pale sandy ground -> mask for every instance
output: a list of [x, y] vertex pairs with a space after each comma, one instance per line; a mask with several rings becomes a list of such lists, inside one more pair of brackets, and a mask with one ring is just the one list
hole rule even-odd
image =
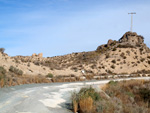
[[[68, 107], [67, 105], [71, 103], [70, 99], [72, 90], [73, 91], [79, 91], [80, 88], [90, 86], [90, 85], [98, 90], [100, 90], [100, 86], [101, 86], [109, 82], [111, 80], [105, 80], [101, 81], [88, 81], [84, 82], [68, 83], [61, 83], [41, 84], [34, 84], [18, 86], [8, 88], [4, 88], [0, 89], [0, 113], [72, 113], [71, 111], [67, 109]], [[118, 81], [122, 80], [141, 79], [149, 79], [150, 81], [150, 77], [140, 77], [136, 78], [132, 78], [120, 79], [115, 79]]]

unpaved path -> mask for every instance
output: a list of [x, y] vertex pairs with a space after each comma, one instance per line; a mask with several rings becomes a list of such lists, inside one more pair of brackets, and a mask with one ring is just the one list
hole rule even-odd
[[[4, 88], [0, 89], [0, 113], [72, 113], [71, 111], [67, 109], [69, 104], [71, 103], [70, 100], [71, 92], [75, 90], [77, 91], [82, 87], [86, 87], [90, 85], [98, 89], [100, 89], [99, 86], [105, 84], [109, 82], [111, 80], [104, 80], [100, 81], [92, 81], [86, 82], [66, 83], [61, 83], [41, 84], [34, 84], [17, 86], [8, 88]], [[143, 77], [145, 78], [139, 77], [141, 78], [131, 78], [125, 79], [124, 80], [137, 79], [149, 79], [150, 81], [150, 77]], [[122, 80], [124, 79], [116, 79], [117, 80]]]

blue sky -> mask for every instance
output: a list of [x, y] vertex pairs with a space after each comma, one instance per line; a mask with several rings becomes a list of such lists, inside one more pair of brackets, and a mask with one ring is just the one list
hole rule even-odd
[[8, 55], [12, 56], [19, 55], [23, 55], [25, 56], [30, 55], [33, 53], [38, 53], [42, 52], [46, 58], [48, 56], [53, 56], [62, 55], [74, 52], [91, 51], [96, 49], [99, 45], [107, 43], [108, 39], [118, 40], [124, 33], [130, 30], [130, 15], [128, 15], [128, 12], [135, 12], [138, 14], [134, 15], [133, 31], [145, 37], [145, 42], [150, 48], [150, 31], [149, 33], [150, 25], [150, 0], [0, 0], [0, 46], [5, 48]]

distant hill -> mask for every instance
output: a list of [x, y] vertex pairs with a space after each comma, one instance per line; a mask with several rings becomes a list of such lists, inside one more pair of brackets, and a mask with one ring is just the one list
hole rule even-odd
[[[45, 76], [50, 73], [54, 76], [63, 76], [82, 77], [86, 75], [91, 75], [92, 77], [96, 76], [105, 75], [112, 75], [133, 74], [143, 74], [150, 73], [150, 50], [146, 45], [144, 42], [144, 37], [134, 32], [127, 32], [117, 41], [109, 39], [107, 43], [98, 47], [95, 51], [86, 52], [74, 53], [62, 56], [50, 57], [44, 58], [41, 53], [38, 55], [34, 54], [31, 56], [19, 56], [11, 57], [6, 54], [2, 52], [0, 54], [0, 66], [4, 68], [9, 74], [7, 74], [11, 77], [15, 75], [19, 75], [19, 71], [21, 75], [36, 76]], [[11, 70], [12, 67], [16, 69], [18, 69], [18, 72], [13, 73], [13, 69]]]

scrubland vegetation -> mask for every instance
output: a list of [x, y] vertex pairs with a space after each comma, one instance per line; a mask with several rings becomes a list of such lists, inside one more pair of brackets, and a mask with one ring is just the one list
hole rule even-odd
[[30, 76], [22, 75], [23, 72], [20, 70], [12, 66], [11, 65], [8, 73], [3, 67], [0, 67], [0, 86], [1, 88], [4, 87], [19, 85], [24, 84], [39, 83], [48, 83], [51, 81], [46, 78], [42, 76]]
[[103, 91], [98, 92], [93, 88], [92, 87], [88, 88], [83, 88], [77, 93], [78, 92], [73, 92], [72, 95], [72, 102], [73, 112], [76, 113], [76, 112], [81, 113], [150, 113], [150, 81], [138, 80], [131, 80], [129, 81], [123, 81], [119, 82], [111, 81], [102, 88]]
[[48, 83], [52, 82], [44, 77], [40, 76], [36, 76], [30, 77], [32, 76], [27, 76], [13, 77], [8, 77], [4, 76], [3, 78], [0, 78], [0, 88], [13, 86], [26, 84], [41, 83]]

